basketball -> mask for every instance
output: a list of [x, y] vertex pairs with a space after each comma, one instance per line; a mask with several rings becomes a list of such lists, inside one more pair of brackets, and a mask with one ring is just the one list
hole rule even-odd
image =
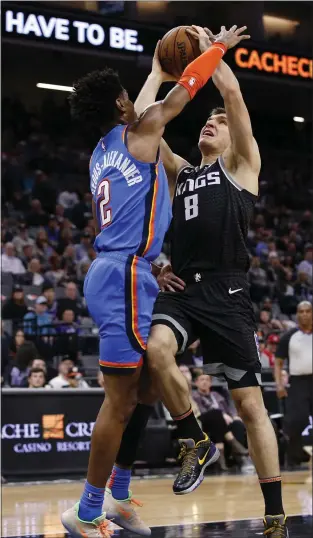
[[179, 26], [166, 33], [162, 39], [159, 48], [159, 59], [163, 70], [179, 79], [188, 64], [201, 54], [199, 47], [198, 41], [185, 31], [191, 26]]

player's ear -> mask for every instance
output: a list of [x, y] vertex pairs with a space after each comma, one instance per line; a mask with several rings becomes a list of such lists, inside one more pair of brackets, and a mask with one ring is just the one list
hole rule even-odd
[[119, 111], [123, 114], [126, 112], [126, 107], [125, 98], [124, 100], [123, 96], [119, 96], [116, 100], [116, 105]]

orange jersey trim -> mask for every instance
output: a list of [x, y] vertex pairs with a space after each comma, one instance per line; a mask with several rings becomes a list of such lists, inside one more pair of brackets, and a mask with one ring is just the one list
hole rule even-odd
[[159, 184], [159, 179], [158, 174], [159, 172], [158, 163], [155, 168], [156, 170], [156, 178], [154, 184], [154, 188], [152, 202], [150, 218], [149, 225], [148, 237], [147, 241], [146, 246], [142, 255], [143, 256], [147, 253], [151, 245], [154, 238], [155, 232], [155, 223], [157, 200], [157, 196]]
[[132, 314], [132, 330], [135, 337], [142, 349], [146, 350], [146, 344], [140, 333], [138, 323], [138, 304], [137, 281], [137, 270], [138, 258], [139, 257], [135, 256], [132, 262], [131, 269], [131, 292]]

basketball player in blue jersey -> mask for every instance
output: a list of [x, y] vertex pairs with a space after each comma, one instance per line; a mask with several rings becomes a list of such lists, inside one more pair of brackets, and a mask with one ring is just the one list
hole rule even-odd
[[[107, 537], [112, 534], [103, 507], [104, 491], [119, 449], [124, 429], [135, 409], [138, 401], [139, 384], [155, 299], [158, 293], [158, 286], [151, 272], [151, 262], [159, 255], [165, 234], [171, 219], [171, 205], [165, 172], [159, 158], [158, 149], [166, 124], [178, 115], [210, 77], [221, 60], [234, 33], [232, 29], [222, 32], [220, 41], [214, 44], [187, 67], [176, 85], [163, 101], [153, 104], [138, 119], [132, 104], [116, 73], [110, 69], [89, 73], [75, 84], [70, 100], [72, 115], [81, 121], [85, 128], [97, 129], [101, 138], [93, 153], [90, 163], [90, 182], [93, 199], [93, 211], [98, 232], [95, 242], [97, 257], [91, 266], [85, 280], [84, 292], [88, 308], [99, 328], [100, 342], [100, 366], [104, 376], [105, 398], [93, 429], [87, 479], [80, 502], [62, 515], [62, 523], [72, 536], [88, 538]], [[200, 429], [182, 390], [173, 396], [171, 388], [165, 388], [162, 395], [171, 414], [178, 418], [182, 437], [192, 437], [197, 445], [198, 460], [208, 464], [216, 458], [217, 450]], [[144, 526], [140, 534], [149, 535], [151, 530]], [[198, 475], [194, 480], [193, 489], [200, 483]]]

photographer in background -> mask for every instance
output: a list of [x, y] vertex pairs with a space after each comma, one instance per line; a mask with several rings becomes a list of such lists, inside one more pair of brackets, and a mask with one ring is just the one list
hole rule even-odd
[[302, 448], [302, 433], [309, 422], [309, 417], [313, 415], [313, 395], [312, 386], [313, 382], [312, 367], [312, 306], [310, 302], [306, 301], [302, 301], [297, 308], [297, 315], [298, 327], [291, 329], [281, 337], [276, 355], [275, 368], [275, 376], [278, 398], [283, 398], [287, 397], [287, 393], [283, 380], [283, 371], [284, 361], [288, 361], [289, 366], [290, 386], [287, 401], [287, 409], [284, 421], [284, 430], [289, 440], [288, 449], [288, 460], [290, 464], [298, 464], [308, 459]]
[[52, 379], [50, 381], [46, 386], [53, 389], [70, 388], [86, 389], [90, 388], [87, 382], [82, 379], [82, 374], [78, 370], [73, 361], [66, 355], [61, 361], [58, 368], [59, 375]]

